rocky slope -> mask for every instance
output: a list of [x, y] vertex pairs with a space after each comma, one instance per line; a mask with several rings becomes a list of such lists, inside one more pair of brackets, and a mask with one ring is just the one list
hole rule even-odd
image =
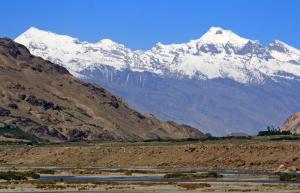
[[297, 112], [290, 116], [286, 122], [285, 122], [281, 128], [281, 130], [285, 131], [289, 131], [294, 134], [300, 134], [300, 111]]
[[16, 41], [26, 46], [32, 53], [65, 67], [74, 75], [87, 82], [98, 83], [118, 95], [123, 97], [132, 106], [142, 112], [152, 112], [163, 120], [173, 120], [177, 122], [184, 123], [200, 128], [215, 135], [224, 135], [235, 132], [254, 134], [270, 125], [276, 127], [282, 124], [285, 118], [295, 111], [300, 108], [300, 51], [280, 41], [276, 40], [264, 47], [257, 41], [241, 37], [231, 31], [217, 27], [213, 27], [200, 38], [186, 43], [166, 45], [158, 42], [152, 49], [144, 51], [140, 50], [134, 51], [108, 39], [101, 40], [95, 43], [83, 42], [70, 36], [60, 35], [35, 28], [31, 28], [16, 38]]
[[2, 127], [13, 126], [18, 127], [27, 133], [31, 133], [40, 138], [53, 141], [96, 140], [136, 140], [176, 138], [197, 138], [203, 135], [200, 131], [191, 127], [170, 122], [161, 122], [152, 115], [144, 115], [132, 109], [120, 98], [113, 95], [106, 90], [96, 85], [85, 83], [72, 76], [65, 68], [30, 54], [26, 47], [6, 38], [0, 38], [0, 123]]

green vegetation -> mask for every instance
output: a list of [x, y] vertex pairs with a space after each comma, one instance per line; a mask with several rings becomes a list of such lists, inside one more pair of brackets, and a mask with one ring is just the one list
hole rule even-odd
[[[5, 125], [0, 127], [0, 135], [1, 135], [8, 138], [21, 139], [31, 143], [36, 143], [41, 142], [43, 141], [39, 138], [31, 134], [27, 133], [20, 129], [20, 128], [8, 125]], [[20, 143], [20, 141], [17, 141], [17, 143]]]
[[280, 136], [272, 138], [269, 140], [276, 141], [291, 140], [300, 140], [300, 136], [289, 135], [287, 136]]
[[264, 136], [279, 135], [291, 135], [291, 132], [289, 131], [281, 131], [278, 129], [276, 129], [272, 127], [272, 129], [269, 125], [267, 128], [267, 130], [263, 131], [259, 131], [258, 136]]
[[0, 136], [2, 136], [13, 139], [19, 139], [15, 141], [0, 141], [0, 145], [9, 145], [22, 144], [44, 146], [59, 146], [57, 147], [66, 146], [78, 146], [76, 145], [84, 146], [88, 146], [96, 144], [101, 144], [105, 146], [122, 146], [157, 145], [163, 144], [168, 145], [177, 144], [208, 143], [227, 143], [242, 144], [262, 142], [282, 141], [293, 140], [300, 140], [300, 136], [295, 135], [291, 135], [289, 131], [280, 131], [270, 127], [268, 127], [266, 131], [260, 131], [257, 136], [231, 136], [217, 137], [206, 134], [205, 137], [198, 139], [191, 138], [171, 140], [172, 139], [161, 139], [141, 141], [117, 142], [90, 141], [74, 142], [49, 142], [45, 140], [39, 138], [34, 135], [25, 132], [21, 129], [17, 127], [6, 125], [0, 124]]
[[10, 181], [8, 180], [26, 180], [28, 179], [24, 176], [26, 175], [20, 174], [22, 173], [9, 171], [7, 172], [1, 172], [0, 175], [0, 179], [6, 180]]
[[169, 144], [176, 143], [197, 143], [201, 142], [206, 143], [229, 143], [227, 142], [234, 143], [249, 143], [262, 142], [275, 141], [296, 140], [300, 140], [300, 136], [294, 135], [289, 131], [281, 131], [272, 127], [267, 127], [267, 129], [263, 131], [259, 131], [259, 133], [255, 136], [256, 135], [250, 136], [251, 135], [237, 136], [227, 136], [219, 137], [213, 136], [208, 133], [202, 138], [194, 139], [196, 138], [178, 139], [172, 140], [168, 139], [164, 139], [148, 140], [144, 141], [144, 143], [171, 143]]
[[196, 179], [213, 178], [218, 178], [223, 176], [221, 175], [220, 175], [215, 172], [211, 172], [197, 173], [183, 173], [177, 172], [175, 173], [171, 173], [164, 175], [164, 178], [172, 179], [176, 178], [177, 179]]
[[[176, 144], [187, 144], [198, 143], [217, 144], [221, 143], [225, 144], [226, 143], [240, 144], [259, 143], [264, 142], [283, 141], [292, 140], [297, 141], [295, 140], [300, 140], [300, 136], [294, 135], [283, 135], [284, 133], [281, 135], [273, 135], [253, 136], [233, 136], [217, 137], [211, 136], [204, 139], [192, 139], [172, 140], [148, 141], [132, 143], [130, 144], [134, 145], [145, 145], [166, 144], [171, 144], [169, 145]], [[131, 143], [127, 143], [128, 145]]]
[[41, 176], [40, 175], [34, 172], [30, 171], [22, 172], [12, 171], [8, 171], [6, 172], [0, 172], [0, 179], [7, 180], [7, 181], [14, 180], [27, 180], [29, 178], [37, 179]]
[[300, 181], [300, 174], [295, 172], [282, 172], [284, 173], [280, 173], [280, 180], [283, 181]]

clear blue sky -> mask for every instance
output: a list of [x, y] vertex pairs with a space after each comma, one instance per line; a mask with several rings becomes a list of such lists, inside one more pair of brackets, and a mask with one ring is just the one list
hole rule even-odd
[[125, 44], [128, 47], [134, 49], [147, 49], [153, 46], [156, 42], [169, 43], [179, 43], [198, 38], [212, 26], [219, 26], [226, 29], [230, 29], [241, 36], [261, 41], [265, 45], [275, 39], [281, 40], [295, 47], [300, 48], [300, 0], [50, 0], [1, 0], [0, 5], [1, 9], [0, 14], [0, 36], [4, 36], [14, 38], [31, 26], [32, 26], [62, 34], [66, 34], [77, 37], [81, 40], [94, 42], [104, 38], [109, 38], [117, 42]]

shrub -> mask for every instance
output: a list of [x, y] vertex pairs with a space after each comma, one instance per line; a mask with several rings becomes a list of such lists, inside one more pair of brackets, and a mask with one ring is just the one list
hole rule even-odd
[[222, 177], [222, 175], [220, 175], [215, 172], [211, 172], [197, 173], [182, 173], [176, 172], [178, 173], [171, 173], [164, 175], [164, 178], [171, 178], [188, 179], [196, 179], [211, 178], [215, 178]]
[[299, 174], [295, 172], [289, 172], [291, 173], [287, 172], [282, 172], [284, 173], [280, 173], [280, 181], [297, 181], [299, 180], [300, 182], [300, 174]]
[[25, 132], [19, 128], [14, 126], [9, 125], [5, 125], [2, 127], [0, 127], [0, 135], [11, 138], [22, 139], [30, 141], [34, 143], [40, 142], [42, 140], [37, 137], [31, 134]]
[[26, 176], [18, 172], [15, 172], [10, 171], [6, 172], [0, 172], [0, 179], [7, 180], [7, 181], [14, 180], [27, 180]]
[[40, 178], [40, 175], [38, 173], [31, 171], [27, 171], [29, 172], [23, 172], [23, 176], [24, 174], [26, 178], [27, 177], [31, 178], [36, 179]]
[[280, 131], [279, 129], [275, 129], [273, 126], [272, 129], [269, 125], [267, 128], [267, 130], [261, 131], [259, 131], [258, 136], [263, 136], [278, 135], [291, 135], [291, 132], [289, 131]]
[[36, 179], [40, 177], [40, 175], [34, 172], [30, 171], [24, 172], [8, 171], [6, 172], [0, 172], [0, 179], [7, 180], [7, 181], [14, 180], [28, 180], [26, 179], [31, 178]]
[[130, 176], [134, 173], [133, 172], [129, 170], [128, 170], [124, 172], [125, 175]]
[[186, 188], [188, 190], [194, 190], [200, 188], [207, 188], [211, 187], [211, 185], [207, 183], [180, 183], [176, 185], [183, 188]]

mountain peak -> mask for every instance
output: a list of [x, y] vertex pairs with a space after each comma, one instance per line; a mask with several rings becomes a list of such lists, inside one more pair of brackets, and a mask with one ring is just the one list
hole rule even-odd
[[243, 46], [248, 42], [251, 40], [247, 39], [241, 37], [234, 33], [230, 30], [227, 30], [220, 27], [212, 27], [199, 39], [202, 43], [213, 44], [220, 44], [225, 45], [228, 43], [229, 43], [236, 46]]
[[27, 29], [24, 33], [29, 32], [40, 32], [44, 30], [41, 30], [33, 26], [31, 26], [31, 27]]
[[115, 44], [115, 42], [110, 39], [103, 39], [99, 41], [100, 43], [111, 44]]
[[271, 50], [275, 50], [279, 52], [292, 52], [300, 54], [299, 50], [283, 42], [278, 40], [275, 40], [271, 42], [268, 47]]
[[[97, 140], [101, 141], [110, 140], [118, 140], [131, 141], [155, 139], [164, 139], [197, 138], [202, 137], [203, 133], [194, 128], [167, 122], [163, 122], [154, 117], [147, 117], [140, 113], [130, 108], [121, 98], [114, 95], [103, 88], [94, 84], [85, 83], [74, 77], [64, 68], [38, 57], [29, 54], [28, 50], [24, 46], [6, 38], [0, 38], [0, 66], [1, 70], [0, 83], [1, 92], [0, 109], [3, 112], [0, 117], [0, 122], [13, 127], [18, 127], [22, 130], [37, 137], [53, 141], [66, 141]], [[9, 104], [13, 103], [16, 108], [11, 108]]]
[[103, 39], [97, 42], [96, 45], [110, 46], [119, 45], [124, 46], [122, 45], [117, 43], [110, 39], [106, 38], [107, 39]]
[[269, 44], [267, 48], [271, 54], [274, 58], [281, 61], [288, 62], [298, 65], [300, 65], [300, 51], [297, 49], [283, 42], [278, 40], [274, 40]]
[[[155, 73], [161, 75], [173, 75], [179, 73], [191, 78], [199, 74], [210, 79], [224, 77], [243, 83], [255, 82], [260, 83], [264, 80], [263, 76], [277, 76], [279, 72], [284, 72], [300, 77], [300, 51], [287, 45], [277, 40], [267, 48], [262, 47], [259, 42], [244, 38], [239, 36], [230, 30], [227, 30], [220, 27], [211, 27], [201, 38], [184, 43], [178, 44], [163, 44], [159, 42], [150, 50], [135, 52], [121, 44], [116, 43], [110, 39], [103, 39], [96, 43], [80, 42], [78, 39], [63, 35], [59, 35], [51, 32], [43, 31], [33, 27], [19, 36], [16, 41], [26, 46], [34, 54], [58, 64], [63, 65], [72, 73], [77, 75], [82, 71], [86, 69], [98, 67], [104, 65], [120, 70], [129, 68], [135, 71], [146, 71]], [[283, 63], [279, 66], [269, 65], [275, 62]], [[253, 76], [248, 73], [252, 72]]]
[[20, 35], [17, 38], [21, 37], [25, 35], [26, 36], [38, 36], [48, 34], [55, 34], [49, 31], [42, 30], [36, 27], [31, 26], [33, 27], [28, 28], [25, 32]]
[[226, 30], [220, 27], [213, 27], [209, 28], [208, 32], [219, 34], [222, 34], [223, 31], [229, 31], [231, 30]]
[[60, 35], [49, 31], [45, 31], [37, 28], [35, 27], [30, 27], [30, 28], [20, 35], [14, 40], [17, 42], [26, 42], [34, 40], [35, 41], [38, 39], [42, 40], [49, 43], [53, 43], [53, 41], [55, 42], [59, 40], [71, 42], [78, 41], [78, 39], [65, 35]]

